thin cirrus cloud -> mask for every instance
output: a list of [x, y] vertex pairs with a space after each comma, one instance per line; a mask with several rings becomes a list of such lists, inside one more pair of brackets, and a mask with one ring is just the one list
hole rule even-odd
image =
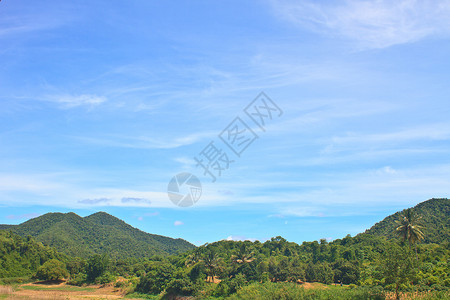
[[111, 199], [107, 198], [96, 198], [94, 199], [83, 199], [78, 201], [79, 204], [94, 205], [107, 204], [111, 202]]
[[174, 226], [180, 226], [185, 224], [181, 221], [178, 221], [178, 220], [174, 222]]
[[151, 201], [147, 199], [143, 198], [125, 197], [121, 199], [121, 202], [125, 204], [142, 204], [140, 203], [147, 204], [151, 204]]
[[390, 1], [385, 0], [379, 1], [369, 1], [351, 0], [339, 2], [335, 4], [311, 1], [294, 1], [288, 0], [281, 2], [274, 2], [274, 7], [280, 17], [308, 29], [330, 36], [340, 36], [355, 42], [359, 48], [367, 49], [374, 48], [384, 48], [399, 44], [411, 43], [430, 36], [448, 36], [450, 32], [450, 20], [448, 16], [450, 12], [450, 3], [446, 1], [416, 1], [412, 0]]
[[26, 213], [28, 214], [14, 215], [9, 215], [5, 218], [12, 220], [30, 219], [40, 216], [42, 214], [36, 213]]
[[75, 139], [85, 143], [113, 147], [124, 148], [147, 149], [172, 149], [193, 144], [200, 141], [213, 137], [217, 132], [211, 131], [200, 132], [194, 133], [175, 138], [165, 138], [151, 137], [143, 134], [141, 135], [130, 135], [126, 136], [120, 135], [106, 135], [98, 137], [78, 136], [71, 136]]
[[266, 241], [267, 239], [260, 240], [260, 239], [253, 238], [249, 238], [245, 236], [241, 235], [230, 235], [224, 240], [231, 241], [249, 241], [254, 242], [258, 240], [262, 242]]
[[48, 97], [47, 98], [48, 101], [59, 104], [60, 107], [64, 109], [68, 109], [81, 106], [96, 106], [101, 104], [107, 101], [106, 97], [89, 94], [83, 94], [81, 95], [56, 95]]

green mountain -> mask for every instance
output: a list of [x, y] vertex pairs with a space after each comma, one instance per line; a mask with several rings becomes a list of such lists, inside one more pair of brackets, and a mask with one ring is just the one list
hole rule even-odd
[[53, 248], [46, 246], [39, 242], [36, 242], [32, 237], [25, 238], [7, 231], [0, 231], [0, 278], [30, 275], [36, 272], [37, 268], [45, 262], [51, 259], [63, 260], [67, 258], [63, 254], [59, 253]]
[[27, 221], [18, 225], [0, 225], [0, 229], [9, 230], [21, 236], [25, 237], [29, 235], [46, 245], [54, 247], [59, 251], [68, 255], [73, 256], [87, 257], [93, 254], [100, 254], [107, 253], [113, 258], [136, 257], [148, 257], [154, 255], [168, 255], [183, 252], [195, 248], [192, 244], [182, 239], [175, 239], [163, 236], [146, 233], [127, 224], [123, 221], [115, 217], [103, 212], [99, 212], [83, 218], [74, 213], [49, 213]]
[[[413, 209], [418, 215], [422, 216], [422, 224], [424, 227], [423, 233], [425, 234], [424, 243], [441, 243], [446, 241], [450, 241], [450, 199], [444, 198], [434, 198], [417, 204]], [[397, 226], [394, 220], [398, 220], [401, 213], [400, 211], [387, 217], [373, 226], [364, 233], [365, 234], [380, 236], [384, 236], [388, 238], [393, 238], [395, 229]]]

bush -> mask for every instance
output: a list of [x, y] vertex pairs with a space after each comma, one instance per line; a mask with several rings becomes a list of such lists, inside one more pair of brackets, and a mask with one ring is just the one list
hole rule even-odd
[[95, 279], [95, 283], [102, 284], [107, 284], [112, 282], [115, 281], [115, 277], [111, 274], [109, 272], [105, 272], [106, 273], [102, 273], [104, 274], [100, 276]]
[[166, 287], [166, 294], [169, 295], [175, 295], [190, 296], [196, 291], [195, 286], [188, 276], [175, 276], [178, 278], [173, 278], [173, 279], [169, 281]]
[[81, 286], [87, 282], [87, 275], [83, 273], [78, 273], [80, 274], [77, 274], [68, 281], [67, 280], [67, 284], [71, 285], [80, 286]]
[[51, 259], [43, 264], [38, 270], [35, 276], [37, 278], [43, 280], [59, 280], [65, 278], [69, 276], [69, 274], [64, 263], [59, 261], [55, 259]]
[[292, 283], [279, 282], [277, 283], [268, 282], [266, 283], [255, 283], [244, 287], [230, 297], [229, 299], [255, 299], [270, 300], [283, 299], [287, 300], [306, 299], [342, 299], [367, 300], [365, 299], [378, 300], [385, 299], [384, 294], [380, 291], [366, 288], [356, 287], [352, 289], [335, 288], [321, 289], [311, 289], [305, 290], [304, 288]]
[[87, 280], [93, 282], [97, 278], [101, 276], [108, 270], [110, 263], [109, 258], [105, 255], [100, 255], [96, 254], [89, 259], [86, 266]]
[[172, 278], [172, 274], [174, 273], [174, 268], [171, 264], [167, 263], [158, 263], [157, 265], [153, 266], [151, 270], [143, 277], [141, 277], [139, 282], [136, 287], [136, 291], [142, 293], [152, 294], [156, 295], [164, 291], [167, 285]]
[[240, 273], [233, 278], [228, 278], [223, 280], [217, 285], [215, 290], [214, 291], [213, 295], [217, 297], [226, 296], [230, 295], [237, 292], [240, 288], [241, 288], [248, 284], [245, 277], [246, 276]]

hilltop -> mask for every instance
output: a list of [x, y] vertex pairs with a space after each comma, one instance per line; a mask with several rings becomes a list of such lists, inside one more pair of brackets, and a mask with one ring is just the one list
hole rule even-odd
[[[441, 243], [444, 241], [450, 241], [450, 199], [444, 198], [433, 198], [418, 204], [411, 209], [421, 216], [422, 216], [422, 224], [425, 228], [424, 231], [425, 237], [423, 241], [425, 243]], [[389, 238], [394, 238], [394, 231], [397, 226], [394, 220], [398, 220], [401, 213], [401, 210], [385, 218], [367, 230], [363, 234], [382, 236]]]
[[74, 213], [49, 213], [29, 220], [19, 225], [0, 225], [0, 229], [9, 230], [23, 237], [30, 236], [47, 245], [56, 248], [58, 251], [71, 256], [87, 257], [93, 254], [101, 254], [106, 253], [113, 257], [119, 258], [122, 257], [148, 257], [154, 255], [168, 255], [183, 252], [195, 248], [194, 245], [182, 239], [175, 239], [159, 235], [151, 234], [142, 231], [129, 225], [123, 221], [115, 217], [104, 212], [99, 212], [85, 217], [81, 217]]

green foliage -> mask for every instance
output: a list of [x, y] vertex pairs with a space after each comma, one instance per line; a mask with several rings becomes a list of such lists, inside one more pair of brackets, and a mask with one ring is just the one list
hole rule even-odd
[[334, 282], [341, 282], [344, 284], [354, 284], [358, 282], [360, 278], [360, 269], [359, 265], [357, 261], [346, 261], [342, 259], [340, 259], [340, 260], [333, 264], [334, 274]]
[[407, 247], [402, 247], [396, 244], [389, 244], [386, 250], [386, 256], [380, 261], [379, 266], [379, 274], [383, 276], [384, 281], [384, 285], [388, 287], [391, 286], [395, 289], [397, 296], [399, 288], [403, 284], [407, 284], [414, 279], [416, 269], [414, 265], [414, 260], [412, 259], [411, 252]]
[[42, 280], [58, 280], [66, 278], [69, 276], [69, 272], [67, 271], [66, 266], [64, 263], [55, 259], [51, 259], [43, 264], [37, 271], [35, 277]]
[[165, 290], [166, 295], [176, 295], [189, 296], [193, 295], [197, 291], [201, 289], [203, 285], [204, 287], [203, 280], [192, 281], [188, 274], [182, 270], [178, 270], [167, 283]]
[[[443, 295], [450, 290], [450, 242], [444, 236], [436, 243], [417, 243], [417, 257], [415, 250], [397, 240], [370, 233], [361, 234], [354, 237], [349, 235], [331, 242], [325, 240], [306, 242], [299, 245], [278, 236], [263, 243], [246, 241], [218, 241], [174, 255], [150, 252], [144, 257], [129, 255], [121, 257], [95, 254], [84, 258], [58, 257], [58, 252], [35, 242], [33, 238], [26, 239], [5, 231], [0, 237], [2, 253], [7, 253], [5, 261], [0, 261], [0, 273], [5, 270], [5, 262], [27, 263], [34, 260], [36, 268], [54, 257], [65, 263], [71, 276], [69, 283], [75, 285], [90, 283], [110, 283], [119, 277], [118, 286], [127, 292], [153, 299], [162, 299], [186, 296], [201, 299], [225, 298], [238, 299], [382, 299], [387, 292], [391, 298], [394, 293], [421, 293], [422, 299], [432, 299], [430, 295]], [[81, 226], [89, 222], [89, 227], [111, 228], [111, 233], [118, 228], [125, 230], [128, 224], [100, 212], [84, 219], [74, 215], [57, 215], [54, 222], [43, 226], [45, 231], [69, 220], [79, 220]], [[432, 211], [433, 206], [445, 211], [445, 201], [439, 199], [425, 202], [421, 212]], [[314, 288], [310, 290], [301, 288], [303, 281], [313, 282]], [[93, 236], [89, 242], [98, 241], [100, 237]], [[91, 250], [93, 246], [86, 243], [84, 247]], [[447, 215], [440, 221], [447, 222]], [[423, 221], [431, 218], [424, 216]], [[391, 222], [394, 231], [395, 222]]]
[[[424, 241], [426, 243], [434, 243], [438, 244], [444, 241], [450, 241], [450, 199], [444, 198], [439, 199], [433, 199], [420, 203], [411, 209], [413, 213], [422, 216], [421, 224], [423, 225]], [[400, 219], [402, 212], [398, 212], [387, 217], [365, 232], [365, 234], [388, 237], [389, 238], [395, 238], [395, 230], [398, 226], [395, 221]]]
[[95, 254], [97, 255], [94, 255], [88, 260], [86, 268], [87, 280], [91, 282], [95, 281], [98, 277], [102, 276], [108, 269], [110, 264], [109, 258], [104, 254], [105, 255], [101, 255]]
[[61, 261], [67, 261], [67, 257], [59, 253], [53, 248], [44, 246], [40, 243], [36, 242], [33, 238], [29, 237], [25, 238], [19, 236], [8, 231], [0, 230], [0, 278], [26, 276], [33, 275], [42, 264], [51, 259], [57, 259]]
[[83, 218], [73, 213], [61, 214], [63, 213], [50, 213], [27, 221], [19, 225], [0, 225], [0, 229], [8, 229], [24, 237], [29, 235], [45, 244], [56, 248], [57, 250], [70, 256], [76, 256], [86, 258], [94, 254], [102, 254], [106, 253], [113, 258], [132, 257], [138, 258], [158, 254], [164, 255], [180, 253], [196, 247], [183, 239], [174, 239], [158, 235], [149, 234], [132, 227], [121, 220], [103, 212], [100, 212]]
[[115, 276], [110, 273], [107, 271], [100, 276], [95, 279], [95, 283], [102, 284], [107, 284], [115, 281], [116, 280]]
[[334, 288], [331, 287], [322, 289], [309, 289], [307, 290], [293, 283], [275, 283], [268, 282], [264, 283], [255, 283], [242, 288], [235, 294], [227, 299], [251, 299], [274, 300], [283, 299], [287, 300], [308, 299], [359, 299], [363, 300], [370, 299], [385, 299], [384, 294], [380, 292], [356, 287], [351, 289], [338, 287]]
[[175, 271], [175, 269], [173, 265], [167, 262], [158, 262], [151, 266], [151, 268], [147, 274], [141, 278], [136, 288], [136, 291], [142, 293], [154, 294], [158, 294], [165, 290], [169, 282], [170, 282]]
[[87, 274], [83, 273], [79, 273], [79, 274], [74, 275], [71, 279], [67, 281], [67, 284], [71, 285], [80, 286], [84, 285], [88, 281], [87, 278]]

